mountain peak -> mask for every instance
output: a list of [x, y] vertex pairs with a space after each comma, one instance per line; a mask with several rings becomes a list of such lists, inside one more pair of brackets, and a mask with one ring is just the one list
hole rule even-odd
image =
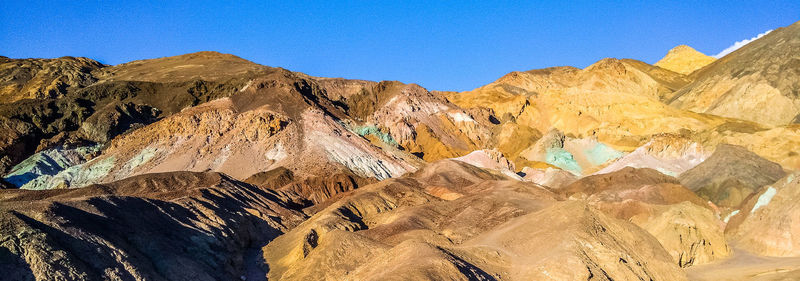
[[682, 74], [687, 75], [700, 68], [714, 61], [715, 59], [702, 53], [687, 45], [678, 45], [670, 50], [667, 55], [656, 63], [653, 65]]

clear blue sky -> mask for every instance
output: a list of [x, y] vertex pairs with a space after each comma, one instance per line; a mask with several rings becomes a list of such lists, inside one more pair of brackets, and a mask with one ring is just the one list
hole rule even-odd
[[568, 1], [380, 1], [227, 1], [235, 4], [207, 1], [4, 1], [0, 5], [0, 55], [16, 58], [33, 57], [85, 56], [109, 64], [209, 50], [231, 53], [261, 64], [281, 67], [317, 76], [399, 81], [419, 84], [431, 90], [468, 90], [490, 82], [510, 71], [565, 65], [584, 67], [604, 57], [635, 58], [652, 64], [674, 45], [687, 44], [707, 54], [715, 54], [735, 42], [800, 20], [800, 1], [671, 1], [667, 2], [641, 1], [606, 3], [612, 1], [571, 1], [567, 4], [556, 3]]

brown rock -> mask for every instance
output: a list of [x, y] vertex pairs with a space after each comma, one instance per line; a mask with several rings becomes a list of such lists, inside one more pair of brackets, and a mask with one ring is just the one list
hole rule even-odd
[[785, 173], [779, 164], [769, 161], [739, 146], [720, 144], [712, 155], [702, 163], [680, 175], [681, 184], [692, 190], [702, 197], [720, 206], [731, 207], [736, 207], [749, 195], [762, 186], [773, 183], [785, 175]]

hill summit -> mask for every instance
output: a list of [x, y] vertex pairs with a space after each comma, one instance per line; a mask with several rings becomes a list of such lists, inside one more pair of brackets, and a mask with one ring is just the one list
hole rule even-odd
[[653, 65], [682, 74], [687, 75], [709, 64], [715, 60], [714, 58], [704, 54], [687, 45], [680, 45], [673, 48], [660, 60]]

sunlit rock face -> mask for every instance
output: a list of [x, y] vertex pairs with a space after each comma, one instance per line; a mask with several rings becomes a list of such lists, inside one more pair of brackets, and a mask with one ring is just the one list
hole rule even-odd
[[719, 213], [714, 207], [685, 187], [679, 185], [676, 179], [651, 169], [637, 169], [628, 167], [618, 171], [585, 177], [569, 185], [560, 191], [571, 197], [584, 197], [592, 205], [612, 216], [632, 222], [654, 236], [669, 253], [675, 263], [683, 268], [711, 262], [726, 258], [732, 253], [723, 233], [723, 227], [719, 220]]
[[656, 66], [685, 75], [688, 75], [697, 70], [711, 63], [715, 60], [714, 58], [701, 53], [689, 46], [685, 45], [679, 45], [670, 50], [663, 58], [653, 65]]
[[800, 212], [796, 199], [800, 191], [799, 175], [795, 172], [790, 174], [774, 183], [761, 188], [744, 202], [737, 213], [730, 218], [726, 232], [731, 239], [736, 242], [737, 246], [757, 254], [771, 256], [795, 257], [800, 255], [800, 242], [797, 238], [798, 223], [797, 219]]
[[797, 75], [800, 70], [795, 54], [800, 50], [800, 41], [797, 36], [800, 31], [800, 24], [796, 23], [787, 27], [776, 29], [765, 36], [748, 44], [691, 75], [694, 81], [677, 92], [670, 102], [673, 106], [694, 111], [741, 119], [777, 126], [795, 123], [800, 112], [800, 100], [797, 93], [800, 88]]
[[600, 170], [596, 174], [610, 173], [628, 167], [654, 169], [664, 174], [676, 177], [703, 162], [711, 153], [703, 145], [693, 141], [689, 138], [677, 135], [667, 134], [655, 136], [646, 144], [623, 156], [614, 161]]
[[106, 66], [94, 60], [80, 57], [63, 57], [55, 59], [11, 59], [0, 56], [0, 77], [4, 77], [0, 82], [0, 103], [11, 103], [25, 99], [42, 99], [63, 97], [69, 90], [89, 86], [98, 80], [92, 73]]

